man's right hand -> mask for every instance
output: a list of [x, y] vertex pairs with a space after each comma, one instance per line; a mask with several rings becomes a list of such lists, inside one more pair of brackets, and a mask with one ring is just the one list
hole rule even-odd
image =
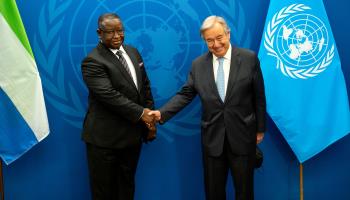
[[159, 110], [153, 110], [149, 112], [148, 115], [153, 116], [156, 121], [160, 121], [161, 119], [161, 114]]
[[148, 114], [152, 111], [150, 109], [146, 108], [144, 108], [143, 113], [141, 117], [141, 120], [145, 122], [147, 125], [152, 124], [156, 123], [155, 122], [155, 117], [151, 114], [152, 115]]

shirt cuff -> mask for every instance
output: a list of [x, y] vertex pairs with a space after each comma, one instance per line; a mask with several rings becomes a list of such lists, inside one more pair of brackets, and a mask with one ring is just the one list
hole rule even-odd
[[141, 115], [140, 116], [138, 120], [140, 120], [142, 117], [144, 113], [144, 110], [143, 110]]

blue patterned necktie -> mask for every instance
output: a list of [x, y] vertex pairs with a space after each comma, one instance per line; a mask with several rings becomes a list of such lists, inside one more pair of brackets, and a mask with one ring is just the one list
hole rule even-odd
[[224, 58], [222, 57], [221, 57], [217, 59], [219, 61], [219, 65], [217, 71], [216, 83], [218, 91], [219, 94], [223, 102], [224, 102], [225, 98], [225, 79], [223, 67]]

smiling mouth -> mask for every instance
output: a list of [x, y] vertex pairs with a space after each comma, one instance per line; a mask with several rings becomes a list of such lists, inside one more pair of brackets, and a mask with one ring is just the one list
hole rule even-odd
[[121, 41], [113, 41], [111, 42], [115, 45], [117, 45], [121, 44]]
[[216, 48], [215, 51], [222, 51], [223, 49], [221, 46], [220, 48]]

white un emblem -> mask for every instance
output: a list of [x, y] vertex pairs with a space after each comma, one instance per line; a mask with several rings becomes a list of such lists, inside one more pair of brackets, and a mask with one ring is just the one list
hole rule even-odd
[[329, 65], [331, 63], [334, 56], [334, 44], [330, 44], [329, 34], [325, 25], [318, 17], [307, 13], [304, 11], [312, 9], [311, 8], [302, 4], [292, 4], [292, 5], [282, 8], [279, 12], [275, 13], [268, 25], [264, 37], [264, 45], [269, 55], [273, 56], [277, 58], [277, 68], [286, 76], [293, 78], [298, 78], [305, 79], [316, 76], [325, 70]]

